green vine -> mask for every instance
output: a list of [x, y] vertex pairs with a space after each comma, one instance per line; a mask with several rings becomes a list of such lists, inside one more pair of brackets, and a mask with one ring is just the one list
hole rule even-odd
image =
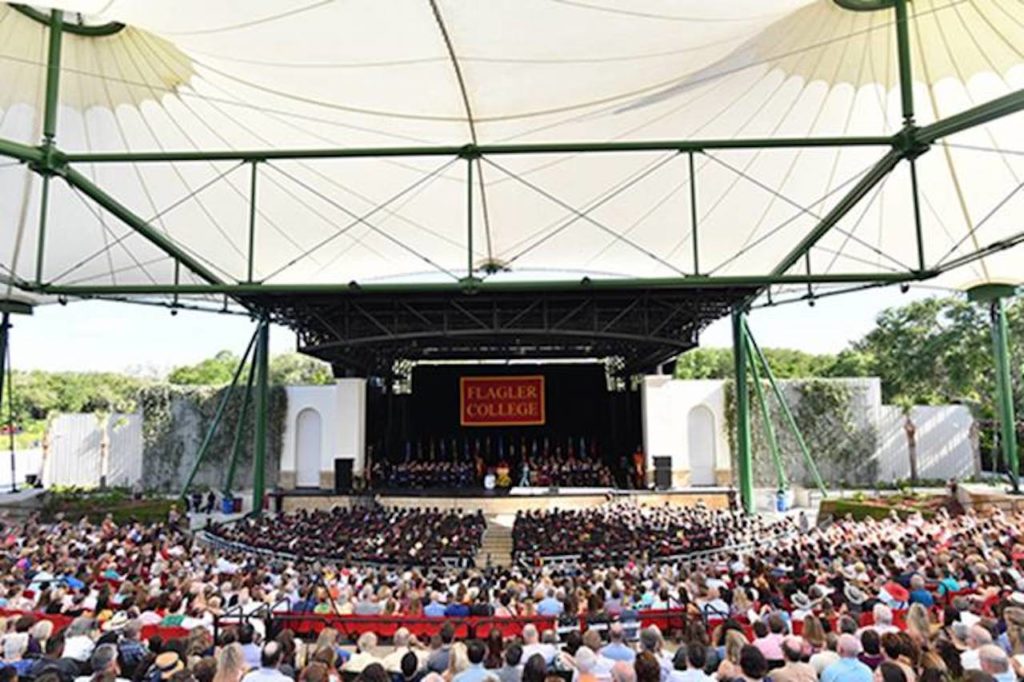
[[[208, 431], [225, 388], [161, 384], [143, 388], [138, 396], [143, 415], [143, 446], [144, 450], [143, 487], [148, 490], [179, 492], [194, 462], [203, 439]], [[227, 405], [220, 423], [194, 480], [194, 488], [222, 489], [231, 458], [234, 434], [242, 409], [244, 389], [238, 389]], [[281, 444], [287, 405], [286, 393], [283, 387], [275, 386], [269, 390], [266, 480], [269, 486], [276, 484], [281, 453]], [[243, 438], [235, 480], [235, 488], [251, 485], [253, 474], [253, 406], [250, 404], [249, 414], [243, 427]]]
[[[856, 391], [846, 381], [821, 379], [785, 380], [780, 385], [809, 450], [825, 482], [830, 485], [873, 482], [877, 474], [877, 464], [874, 457], [878, 442], [877, 427], [866, 419], [857, 420]], [[791, 482], [808, 487], [815, 486], [812, 474], [805, 464], [802, 452], [776, 400], [770, 399], [769, 416], [779, 442], [783, 464]], [[751, 440], [755, 485], [769, 487], [776, 485], [776, 475], [771, 453], [763, 427], [763, 417], [752, 385], [748, 385], [751, 420]], [[735, 383], [727, 379], [725, 386], [725, 426], [735, 472], [736, 452]], [[765, 381], [764, 390], [770, 392], [770, 387]]]

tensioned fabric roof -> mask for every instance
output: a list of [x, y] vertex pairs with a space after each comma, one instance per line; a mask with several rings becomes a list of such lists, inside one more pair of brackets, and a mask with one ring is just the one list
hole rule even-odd
[[[311, 283], [455, 281], [467, 275], [468, 225], [472, 223], [471, 261], [479, 276], [496, 280], [770, 274], [888, 150], [887, 144], [759, 149], [706, 148], [691, 155], [674, 150], [591, 153], [386, 155], [380, 158], [270, 159], [258, 163], [251, 278], [249, 271], [251, 164], [242, 160], [117, 162], [73, 157], [78, 152], [388, 148], [549, 143], [892, 135], [902, 128], [894, 10], [852, 11], [828, 0], [277, 0], [68, 0], [34, 4], [44, 15], [57, 6], [69, 25], [121, 22], [126, 28], [101, 36], [64, 32], [56, 145], [72, 157], [72, 166], [225, 282]], [[890, 273], [940, 267], [1021, 234], [1024, 127], [1019, 113], [946, 137], [917, 160], [922, 250], [919, 254], [908, 162], [898, 166], [786, 273]], [[25, 282], [68, 285], [198, 283], [203, 281], [95, 203], [74, 184], [51, 182], [44, 247], [39, 255], [42, 178], [23, 163], [0, 157], [0, 264], [12, 297], [27, 296]], [[1020, 89], [1024, 80], [1024, 4], [1016, 0], [914, 0], [909, 4], [916, 124], [923, 126]], [[0, 4], [0, 138], [37, 146], [42, 138], [48, 26], [22, 10]], [[997, 249], [936, 279], [952, 287], [1022, 279], [1019, 251]]]

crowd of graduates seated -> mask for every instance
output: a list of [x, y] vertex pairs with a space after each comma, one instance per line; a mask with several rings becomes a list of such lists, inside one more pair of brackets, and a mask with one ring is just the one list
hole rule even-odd
[[575, 554], [584, 555], [597, 563], [671, 557], [713, 549], [767, 541], [797, 530], [793, 524], [760, 516], [749, 517], [735, 511], [709, 509], [701, 505], [689, 507], [669, 506], [653, 507], [623, 501], [608, 503], [595, 508], [567, 511], [562, 510], [524, 511], [517, 513], [513, 528], [514, 555], [517, 559], [533, 562], [545, 557], [555, 557]]
[[256, 518], [252, 517], [236, 522], [212, 525], [210, 532], [222, 539], [252, 547], [303, 557], [330, 558], [349, 561], [388, 564], [440, 564], [446, 559], [454, 559], [464, 563], [472, 560], [479, 548], [486, 523], [481, 512], [471, 514], [433, 509], [386, 508], [378, 504], [364, 507], [337, 507], [327, 510], [300, 510], [296, 512]]

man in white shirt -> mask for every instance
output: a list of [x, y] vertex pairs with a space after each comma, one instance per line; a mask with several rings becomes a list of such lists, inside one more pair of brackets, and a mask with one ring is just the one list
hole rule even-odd
[[991, 634], [986, 628], [980, 625], [975, 625], [970, 628], [966, 640], [967, 650], [963, 651], [960, 656], [961, 664], [964, 670], [981, 670], [980, 650], [987, 645], [991, 645], [993, 642]]
[[554, 645], [541, 643], [539, 633], [535, 625], [531, 623], [524, 626], [522, 633], [523, 641], [523, 652], [522, 661], [528, 661], [535, 654], [540, 654], [547, 665], [551, 664], [557, 653], [557, 649]]
[[979, 653], [981, 670], [989, 674], [998, 682], [1016, 682], [1017, 677], [1010, 667], [1010, 661], [1005, 651], [998, 646], [989, 644], [981, 647]]
[[345, 663], [342, 670], [346, 672], [360, 673], [370, 664], [382, 662], [371, 652], [376, 648], [378, 641], [376, 635], [371, 632], [364, 632], [357, 640], [357, 653]]
[[417, 670], [423, 670], [426, 666], [426, 658], [427, 652], [421, 649], [416, 649], [411, 646], [412, 637], [408, 629], [403, 626], [394, 632], [393, 641], [394, 650], [384, 658], [382, 662], [387, 672], [392, 673], [400, 673], [402, 660], [407, 653], [412, 652], [417, 658], [418, 663]]

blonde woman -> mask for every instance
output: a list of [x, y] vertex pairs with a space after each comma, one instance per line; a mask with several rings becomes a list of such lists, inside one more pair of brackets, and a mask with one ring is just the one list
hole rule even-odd
[[239, 682], [247, 671], [242, 648], [238, 643], [231, 643], [223, 648], [217, 655], [217, 662], [215, 674], [213, 678], [213, 682]]
[[718, 666], [716, 675], [718, 680], [725, 680], [738, 678], [742, 677], [742, 671], [739, 664], [741, 650], [748, 643], [743, 634], [735, 630], [731, 630], [726, 633], [725, 642], [725, 653], [724, 658]]
[[920, 603], [914, 603], [910, 607], [906, 615], [906, 626], [905, 631], [914, 641], [919, 647], [926, 648], [930, 645], [933, 629], [931, 621], [926, 607]]
[[455, 677], [469, 668], [470, 664], [466, 644], [460, 641], [453, 644], [450, 651], [448, 668], [443, 675], [446, 682], [451, 682]]
[[1024, 676], [1024, 608], [1009, 607], [1004, 610], [1004, 618], [1007, 628], [1007, 635], [1011, 650], [1011, 664], [1018, 677]]
[[820, 619], [814, 615], [807, 615], [803, 622], [802, 638], [807, 642], [810, 648], [809, 656], [826, 649], [827, 640], [825, 631]]

